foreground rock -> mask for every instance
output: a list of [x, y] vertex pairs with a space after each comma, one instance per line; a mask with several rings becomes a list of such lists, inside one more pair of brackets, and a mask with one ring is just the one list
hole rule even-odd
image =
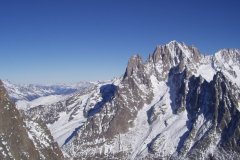
[[37, 122], [27, 119], [22, 115], [20, 113], [16, 108], [9, 98], [7, 93], [4, 87], [2, 82], [0, 80], [0, 140], [0, 159], [32, 160], [49, 159], [55, 160], [59, 160], [63, 159], [62, 153], [58, 146], [54, 141], [50, 133], [45, 124], [41, 124]]

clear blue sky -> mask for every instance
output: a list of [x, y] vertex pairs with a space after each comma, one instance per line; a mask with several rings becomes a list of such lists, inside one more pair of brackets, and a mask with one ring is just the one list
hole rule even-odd
[[9, 80], [19, 83], [45, 83], [76, 82], [82, 80], [98, 80], [110, 79], [114, 77], [123, 74], [129, 57], [134, 54], [138, 53], [145, 58], [153, 51], [156, 45], [167, 43], [172, 40], [182, 41], [188, 44], [197, 46], [202, 52], [211, 54], [221, 48], [240, 48], [240, 0], [143, 0], [31, 0], [27, 1], [23, 0], [0, 0], [0, 78]]

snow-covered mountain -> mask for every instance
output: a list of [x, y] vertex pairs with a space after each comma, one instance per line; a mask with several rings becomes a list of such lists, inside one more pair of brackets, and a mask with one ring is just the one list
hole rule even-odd
[[[91, 110], [94, 106], [94, 104], [101, 100], [101, 89], [102, 85], [110, 83], [108, 82], [104, 82], [95, 85], [94, 87], [91, 87], [86, 90], [78, 92], [72, 95], [68, 95], [63, 97], [60, 97], [59, 100], [54, 102], [51, 100], [52, 103], [46, 104], [45, 102], [38, 100], [42, 98], [37, 99], [38, 103], [36, 104], [35, 100], [29, 103], [30, 107], [24, 113], [35, 120], [42, 120], [46, 124], [47, 124], [53, 136], [60, 146], [61, 146], [68, 142], [69, 139], [75, 134], [77, 129], [87, 120], [87, 110]], [[17, 102], [18, 108], [22, 108], [24, 105]]]
[[52, 95], [66, 95], [74, 93], [80, 91], [78, 90], [83, 90], [94, 85], [94, 83], [88, 82], [81, 82], [74, 84], [68, 85], [64, 84], [56, 85], [38, 85], [32, 84], [24, 85], [14, 84], [9, 81], [5, 80], [6, 81], [2, 81], [4, 85], [7, 90], [10, 97], [15, 101], [22, 100], [31, 101], [40, 97], [42, 97]]
[[57, 141], [66, 159], [238, 159], [240, 156], [240, 114], [239, 110], [240, 98], [240, 50], [236, 49], [223, 49], [212, 55], [204, 56], [196, 47], [190, 46], [176, 41], [172, 41], [165, 45], [158, 46], [144, 63], [141, 57], [137, 55], [132, 56], [129, 61], [124, 75], [111, 81], [95, 84], [87, 87], [83, 90], [79, 90], [70, 94], [52, 95], [41, 97], [31, 101], [26, 104], [19, 100], [17, 102], [18, 109], [24, 110], [24, 114], [33, 121], [39, 121], [47, 125], [55, 141]]
[[[185, 45], [172, 40], [169, 44], [157, 47], [153, 54], [144, 63], [139, 55], [135, 55], [130, 59], [125, 73], [121, 81], [118, 85], [110, 84], [113, 92], [109, 95], [102, 94], [102, 99], [106, 96], [108, 100], [104, 100], [99, 103], [97, 101], [94, 106], [101, 109], [88, 116], [86, 121], [81, 127], [74, 138], [63, 146], [63, 150], [76, 159], [80, 158], [129, 159], [190, 159], [193, 157], [200, 159], [208, 158], [212, 157], [225, 159], [230, 157], [235, 158], [239, 156], [239, 148], [238, 141], [239, 125], [238, 123], [240, 114], [238, 110], [239, 92], [239, 59], [239, 50], [222, 50], [212, 56], [205, 56], [200, 53], [197, 48]], [[223, 52], [229, 52], [229, 60], [233, 62], [230, 68], [219, 62], [228, 60]]]

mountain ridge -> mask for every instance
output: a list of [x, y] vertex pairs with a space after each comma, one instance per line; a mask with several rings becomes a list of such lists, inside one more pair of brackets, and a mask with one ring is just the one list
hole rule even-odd
[[124, 75], [109, 82], [96, 84], [92, 87], [87, 87], [84, 92], [77, 92], [59, 101], [48, 104], [37, 104], [24, 111], [27, 117], [33, 120], [40, 120], [48, 126], [54, 138], [58, 143], [62, 151], [67, 159], [176, 159], [190, 159], [194, 158], [203, 159], [234, 159], [240, 156], [240, 147], [238, 142], [238, 138], [240, 134], [240, 115], [239, 111], [240, 95], [240, 54], [239, 49], [223, 49], [217, 52], [213, 55], [203, 55], [195, 46], [188, 46], [184, 43], [180, 43], [176, 41], [172, 41], [165, 45], [158, 46], [145, 62], [139, 55], [133, 55], [129, 60]]

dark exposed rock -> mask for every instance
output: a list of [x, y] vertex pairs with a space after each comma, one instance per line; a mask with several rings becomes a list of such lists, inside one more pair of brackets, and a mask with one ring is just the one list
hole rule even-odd
[[138, 79], [140, 84], [144, 84], [150, 87], [151, 86], [148, 75], [147, 75], [145, 71], [145, 67], [142, 61], [142, 59], [139, 55], [135, 55], [131, 57], [128, 63], [128, 65], [125, 72], [123, 79], [125, 82], [131, 84], [128, 86], [133, 87], [134, 87], [134, 83], [133, 80], [134, 76], [137, 77], [137, 81]]
[[[14, 104], [9, 98], [5, 89], [2, 82], [0, 80], [0, 140], [0, 146], [1, 150], [0, 155], [0, 159], [17, 159], [30, 160], [34, 159], [38, 160], [43, 159], [63, 159], [63, 156], [57, 144], [53, 142], [51, 135], [49, 141], [52, 141], [49, 147], [45, 147], [40, 145], [39, 138], [41, 137], [34, 137], [30, 138], [30, 131], [26, 125], [24, 117], [19, 113]], [[40, 128], [46, 131], [46, 138], [51, 134], [43, 123]], [[27, 121], [27, 123], [31, 120]]]
[[[200, 77], [191, 77], [189, 81], [189, 91], [187, 97], [187, 109], [189, 120], [187, 124], [189, 130], [186, 133], [186, 135], [182, 141], [182, 146], [179, 146], [178, 151], [180, 156], [186, 155], [186, 157], [192, 158], [194, 157], [199, 159], [203, 158], [208, 151], [213, 146], [217, 147], [216, 150], [224, 150], [226, 155], [228, 154], [230, 155], [234, 153], [240, 153], [238, 141], [240, 124], [239, 122], [240, 114], [236, 107], [238, 107], [236, 98], [232, 94], [230, 89], [231, 85], [226, 78], [221, 72], [217, 72], [213, 80], [209, 83], [205, 81]], [[201, 129], [198, 130], [195, 126], [198, 118], [202, 113], [207, 121], [201, 126], [207, 129], [200, 139], [191, 147], [186, 142], [194, 141], [197, 137]], [[209, 126], [205, 125], [209, 122], [211, 125]], [[218, 155], [213, 155], [211, 156], [215, 157]], [[217, 136], [220, 135], [220, 138]]]
[[172, 68], [169, 72], [168, 84], [170, 89], [170, 97], [172, 101], [171, 106], [174, 114], [181, 112], [185, 110], [186, 102], [187, 84], [188, 77], [187, 68], [184, 69], [180, 63], [178, 66]]

